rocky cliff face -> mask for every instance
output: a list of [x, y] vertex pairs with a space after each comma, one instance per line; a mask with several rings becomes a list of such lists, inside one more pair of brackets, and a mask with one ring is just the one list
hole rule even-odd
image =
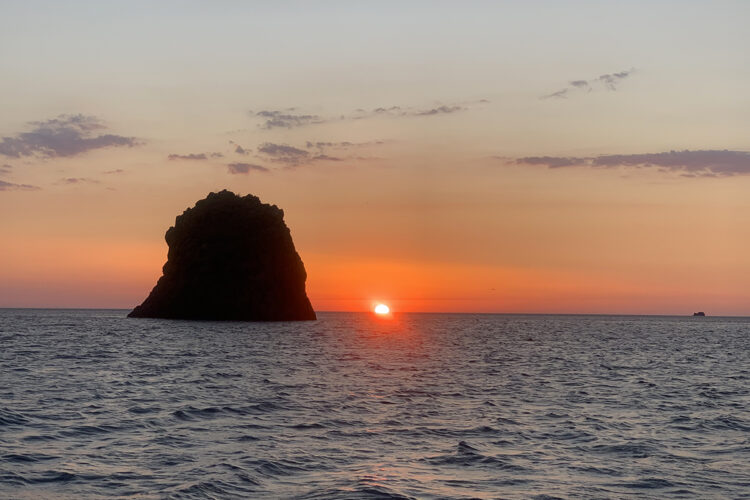
[[144, 302], [130, 313], [129, 317], [175, 318], [209, 320], [247, 320], [268, 321], [313, 320], [317, 318], [305, 291], [306, 272], [302, 261], [294, 246], [290, 232], [283, 220], [283, 211], [276, 206], [262, 203], [257, 197], [250, 195], [242, 197], [225, 190], [218, 193], [212, 193], [176, 218], [175, 225], [166, 232], [165, 238], [169, 247], [167, 263], [163, 267], [163, 275]]

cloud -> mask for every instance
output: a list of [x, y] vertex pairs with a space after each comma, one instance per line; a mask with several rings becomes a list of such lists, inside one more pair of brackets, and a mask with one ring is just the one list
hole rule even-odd
[[596, 168], [655, 168], [662, 171], [679, 173], [687, 177], [724, 177], [750, 174], [750, 152], [727, 150], [684, 150], [655, 153], [602, 155], [591, 157], [556, 157], [550, 156], [517, 158], [515, 164], [538, 165], [554, 168], [581, 166]]
[[32, 185], [24, 184], [18, 184], [7, 182], [0, 180], [0, 191], [20, 190], [31, 191], [40, 190], [41, 188]]
[[358, 114], [371, 115], [379, 115], [386, 114], [390, 115], [403, 116], [404, 112], [400, 106], [392, 106], [387, 108], [383, 107], [379, 107], [374, 109], [368, 113], [366, 110], [359, 109], [357, 112]]
[[542, 96], [542, 99], [557, 98], [567, 98], [568, 93], [570, 89], [566, 88], [561, 90], [560, 90], [544, 96]]
[[[456, 104], [451, 105], [441, 105], [431, 108], [419, 108], [395, 106], [387, 107], [381, 107], [375, 108], [370, 111], [362, 109], [357, 110], [349, 117], [352, 119], [361, 119], [376, 116], [411, 117], [417, 117], [432, 116], [448, 114], [467, 110], [467, 107]], [[482, 100], [477, 102], [483, 103]]]
[[76, 184], [81, 184], [86, 183], [95, 184], [99, 184], [99, 181], [94, 179], [88, 178], [84, 178], [80, 177], [78, 178], [66, 178], [60, 179], [57, 184], [69, 184], [67, 185]]
[[168, 160], [200, 160], [200, 161], [209, 159], [205, 153], [196, 154], [192, 153], [183, 155], [179, 154], [168, 154]]
[[253, 164], [247, 163], [238, 162], [234, 163], [227, 164], [229, 174], [246, 174], [252, 171], [268, 172], [269, 169], [260, 165]]
[[464, 103], [458, 103], [446, 105], [440, 104], [434, 107], [426, 108], [420, 108], [409, 106], [402, 106], [378, 107], [368, 110], [360, 108], [350, 113], [336, 116], [322, 116], [315, 114], [305, 114], [291, 113], [297, 108], [290, 108], [284, 111], [278, 110], [265, 110], [250, 114], [264, 120], [259, 126], [264, 129], [286, 128], [288, 129], [345, 120], [359, 120], [383, 116], [400, 117], [419, 117], [444, 115], [470, 109], [466, 105], [486, 104], [491, 101], [484, 99], [480, 100]]
[[274, 110], [264, 110], [255, 113], [255, 116], [263, 118], [264, 122], [260, 127], [265, 129], [284, 128], [289, 129], [314, 124], [324, 123], [326, 120], [317, 115], [307, 114], [297, 114], [289, 113], [295, 109], [293, 107], [286, 111]]
[[246, 155], [250, 154], [250, 152], [239, 145], [236, 145], [235, 152], [236, 153], [242, 155]]
[[[337, 162], [344, 161], [342, 158], [328, 155], [319, 150], [317, 154], [313, 154], [309, 151], [285, 144], [267, 143], [258, 146], [258, 152], [264, 156], [269, 161], [282, 164], [291, 167], [321, 161], [332, 161]], [[308, 147], [318, 143], [307, 142]], [[331, 143], [334, 144], [342, 144], [340, 143]]]
[[438, 107], [427, 110], [413, 112], [414, 116], [429, 116], [441, 114], [448, 114], [456, 112], [465, 110], [466, 108], [457, 105], [451, 106], [447, 106], [443, 105]]
[[122, 169], [114, 169], [116, 170], [112, 170], [101, 172], [104, 174], [119, 174], [124, 173], [124, 170]]
[[635, 70], [630, 68], [630, 70], [600, 75], [596, 78], [588, 80], [574, 80], [569, 82], [569, 86], [563, 88], [555, 92], [542, 96], [541, 99], [559, 98], [567, 98], [574, 91], [587, 93], [599, 88], [611, 91], [615, 91], [623, 80], [633, 74]]
[[633, 71], [633, 70], [610, 74], [606, 74], [599, 76], [597, 80], [601, 82], [605, 85], [607, 89], [613, 91], [617, 89], [617, 85], [624, 79], [628, 77]]
[[267, 142], [258, 146], [258, 152], [266, 156], [271, 161], [291, 165], [296, 165], [310, 159], [311, 155], [308, 151], [284, 144], [278, 144]]
[[2, 164], [4, 165], [0, 165], [0, 174], [6, 174], [11, 172], [13, 167], [11, 165], [7, 164]]
[[125, 146], [132, 147], [141, 144], [136, 138], [110, 134], [96, 135], [96, 131], [107, 129], [105, 125], [96, 117], [78, 114], [76, 115], [61, 115], [56, 118], [45, 121], [29, 122], [32, 127], [31, 131], [19, 133], [11, 137], [3, 137], [0, 143], [0, 155], [17, 158], [30, 156], [51, 157], [72, 157], [96, 149]]
[[585, 165], [587, 161], [587, 158], [565, 157], [558, 157], [544, 156], [542, 157], [526, 157], [518, 159], [514, 162], [518, 164], [539, 165], [546, 166], [549, 168], [555, 168], [575, 166]]
[[330, 156], [326, 154], [318, 154], [320, 155], [316, 155], [311, 158], [312, 161], [343, 161], [343, 159], [342, 158]]
[[222, 153], [215, 152], [211, 153], [205, 153], [177, 154], [168, 154], [168, 160], [194, 160], [201, 161], [208, 160], [210, 156], [210, 158], [220, 158], [224, 156]]
[[342, 150], [346, 150], [358, 148], [383, 145], [387, 142], [383, 140], [377, 140], [373, 141], [358, 142], [342, 141], [337, 142], [325, 141], [307, 141], [305, 146], [307, 150], [315, 149], [322, 153], [324, 151], [329, 149]]
[[356, 145], [353, 143], [348, 141], [336, 142], [316, 141], [318, 142], [306, 141], [306, 148], [310, 149], [315, 148], [319, 149], [330, 148], [345, 148], [350, 147]]

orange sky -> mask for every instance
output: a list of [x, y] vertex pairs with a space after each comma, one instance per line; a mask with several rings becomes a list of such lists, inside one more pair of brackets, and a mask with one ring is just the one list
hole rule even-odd
[[16, 47], [0, 51], [0, 93], [6, 97], [0, 129], [0, 307], [133, 307], [144, 299], [160, 274], [168, 250], [162, 236], [177, 215], [210, 192], [226, 188], [282, 207], [308, 274], [307, 291], [316, 310], [367, 310], [379, 299], [397, 311], [684, 314], [703, 309], [711, 314], [750, 315], [750, 196], [750, 97], [750, 68], [735, 63], [745, 58], [750, 39], [740, 19], [747, 19], [748, 4], [727, 2], [718, 7], [679, 8], [679, 4], [608, 6], [587, 4], [601, 22], [592, 27], [571, 6], [536, 8], [523, 3], [423, 6], [400, 9], [394, 4], [347, 6], [333, 2], [314, 9], [303, 3], [295, 13], [272, 6], [190, 6], [177, 13], [154, 7], [150, 25], [136, 9], [114, 13], [109, 6], [29, 9], [19, 3], [0, 7], [0, 47]]

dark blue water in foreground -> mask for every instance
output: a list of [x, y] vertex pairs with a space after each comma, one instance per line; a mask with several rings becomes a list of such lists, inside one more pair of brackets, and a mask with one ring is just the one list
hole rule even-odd
[[750, 320], [738, 318], [460, 315], [413, 314], [382, 321], [365, 314], [324, 313], [316, 323], [227, 323], [126, 319], [124, 311], [0, 310], [0, 498], [249, 498], [750, 498]]

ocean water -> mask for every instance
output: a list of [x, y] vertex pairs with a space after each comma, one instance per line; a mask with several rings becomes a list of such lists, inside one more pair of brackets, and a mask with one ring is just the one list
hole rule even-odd
[[316, 322], [286, 323], [194, 322], [125, 318], [126, 310], [0, 310], [0, 498], [299, 498], [303, 499], [478, 498], [750, 498], [750, 318], [403, 314], [386, 321], [368, 314], [322, 313]]

